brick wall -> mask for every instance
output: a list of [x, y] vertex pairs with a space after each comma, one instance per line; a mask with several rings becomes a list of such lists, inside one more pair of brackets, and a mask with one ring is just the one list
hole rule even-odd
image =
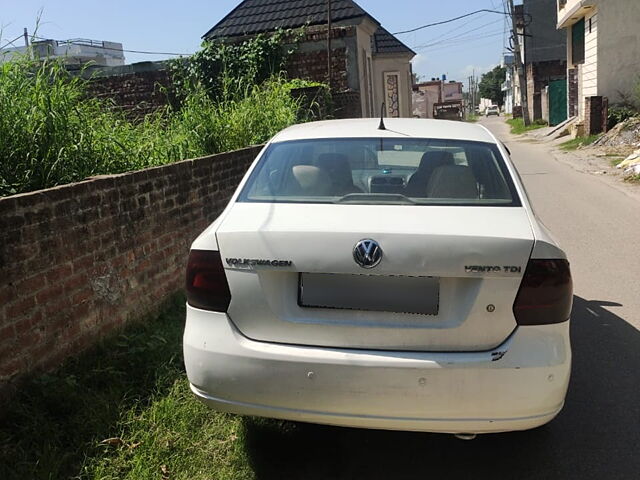
[[[336, 27], [332, 29], [332, 103], [333, 109], [332, 116], [336, 118], [362, 118], [362, 110], [360, 92], [357, 90], [359, 83], [355, 56], [356, 34], [356, 28], [352, 26], [346, 27]], [[325, 83], [327, 82], [327, 66], [328, 62], [327, 49], [327, 29], [323, 27], [311, 27], [296, 46], [295, 52], [289, 57], [286, 67], [287, 73], [290, 78], [298, 78]]]
[[571, 117], [578, 116], [578, 101], [579, 93], [578, 72], [578, 68], [572, 68], [567, 70], [568, 82], [568, 116]]
[[603, 111], [606, 105], [602, 96], [593, 96], [589, 97], [585, 97], [585, 135], [594, 135], [603, 132], [606, 128], [606, 116]]
[[88, 85], [88, 94], [97, 98], [110, 100], [114, 103], [116, 108], [120, 108], [132, 119], [139, 119], [167, 105], [173, 101], [172, 90], [173, 85], [169, 73], [161, 62], [150, 64], [148, 69], [140, 66], [120, 67], [109, 69], [105, 69], [93, 77]]
[[0, 199], [0, 379], [0, 392], [14, 376], [40, 369], [49, 369], [58, 365], [67, 357], [88, 347], [100, 337], [132, 319], [152, 311], [168, 296], [181, 289], [187, 253], [191, 242], [220, 212], [261, 147], [252, 147], [244, 150], [187, 161], [127, 174], [97, 177], [83, 182]]
[[[138, 120], [162, 107], [176, 102], [171, 77], [165, 62], [147, 62], [123, 67], [97, 68], [87, 72], [91, 77], [87, 94], [95, 97], [112, 101], [116, 108], [122, 109], [131, 120]], [[360, 98], [357, 88], [357, 67], [354, 59], [356, 39], [356, 28], [352, 26], [336, 27], [332, 29], [332, 93], [339, 97], [333, 102], [339, 107], [334, 115], [338, 118], [362, 117]], [[285, 69], [289, 78], [297, 78], [327, 83], [327, 31], [325, 27], [310, 27], [303, 36], [295, 45], [290, 46], [295, 50], [288, 59]]]
[[333, 116], [338, 119], [357, 118], [362, 118], [362, 109], [360, 93], [356, 91], [347, 91], [349, 92], [334, 93], [332, 97], [333, 107]]
[[[314, 27], [309, 29], [299, 41], [293, 54], [288, 58], [286, 68], [289, 78], [298, 78], [326, 83], [328, 75], [327, 29], [322, 27]], [[332, 89], [336, 92], [341, 92], [349, 90], [348, 73], [349, 63], [346, 39], [351, 38], [355, 39], [356, 32], [355, 27], [338, 27], [332, 29]]]

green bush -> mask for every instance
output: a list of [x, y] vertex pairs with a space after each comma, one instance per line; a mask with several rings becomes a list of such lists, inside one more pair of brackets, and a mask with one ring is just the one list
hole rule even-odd
[[174, 83], [180, 96], [190, 91], [195, 87], [204, 89], [209, 96], [215, 100], [241, 97], [245, 95], [246, 86], [260, 84], [275, 76], [279, 76], [284, 69], [287, 57], [294, 51], [286, 43], [295, 44], [302, 31], [279, 30], [272, 34], [260, 34], [241, 42], [232, 43], [204, 40], [201, 49], [192, 56], [171, 61], [170, 65]]
[[613, 105], [608, 108], [607, 128], [610, 129], [619, 123], [624, 121], [634, 116], [638, 115], [638, 110], [630, 105]]
[[[272, 77], [263, 83], [247, 84], [215, 99], [202, 83], [192, 83], [182, 91], [182, 107], [178, 110], [165, 109], [147, 117], [142, 122], [133, 124], [111, 104], [86, 96], [86, 80], [69, 75], [59, 62], [49, 60], [39, 63], [23, 58], [0, 65], [0, 197], [82, 180], [92, 175], [120, 173], [168, 163], [188, 158], [226, 151], [264, 142], [284, 127], [308, 119], [300, 101], [292, 98], [291, 91], [295, 84], [289, 84], [281, 77]], [[223, 83], [232, 84], [233, 78], [224, 78]]]

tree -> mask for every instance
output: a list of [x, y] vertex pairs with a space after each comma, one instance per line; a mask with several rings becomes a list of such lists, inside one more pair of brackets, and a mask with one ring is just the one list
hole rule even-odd
[[502, 85], [506, 79], [506, 68], [497, 65], [494, 69], [482, 75], [482, 77], [479, 86], [480, 97], [489, 99], [500, 107], [502, 107], [503, 103], [504, 94], [502, 90]]

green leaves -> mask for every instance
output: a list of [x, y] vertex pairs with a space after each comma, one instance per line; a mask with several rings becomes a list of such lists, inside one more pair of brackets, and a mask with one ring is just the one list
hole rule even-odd
[[195, 88], [202, 88], [213, 100], [223, 101], [245, 97], [252, 86], [261, 84], [273, 76], [279, 75], [291, 50], [287, 48], [287, 43], [297, 42], [297, 36], [289, 31], [280, 30], [270, 35], [262, 34], [241, 42], [232, 43], [224, 41], [203, 41], [202, 49], [189, 58], [171, 61], [171, 65], [176, 92], [179, 98], [183, 99]]
[[482, 75], [479, 85], [479, 92], [481, 97], [489, 99], [495, 104], [502, 107], [504, 95], [502, 91], [502, 85], [506, 78], [506, 69], [497, 65], [494, 69]]

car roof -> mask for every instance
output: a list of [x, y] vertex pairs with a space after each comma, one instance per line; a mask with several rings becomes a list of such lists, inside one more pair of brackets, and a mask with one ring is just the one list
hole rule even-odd
[[384, 118], [386, 130], [379, 130], [380, 119], [369, 118], [363, 119], [329, 120], [295, 125], [284, 129], [271, 140], [272, 143], [298, 140], [317, 139], [344, 138], [418, 138], [464, 140], [493, 143], [497, 143], [495, 137], [486, 129], [479, 125], [457, 121], [409, 118]]

